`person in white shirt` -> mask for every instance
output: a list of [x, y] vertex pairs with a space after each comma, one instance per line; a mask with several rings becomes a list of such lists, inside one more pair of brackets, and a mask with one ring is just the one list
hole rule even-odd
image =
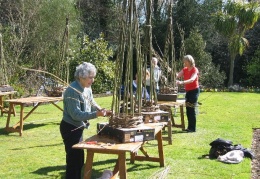
[[[151, 63], [153, 71], [153, 74], [155, 86], [154, 86], [157, 94], [159, 91], [159, 82], [161, 75], [161, 71], [159, 66], [158, 65], [158, 59], [155, 57], [153, 57], [151, 61], [153, 63]], [[150, 84], [151, 82], [149, 78], [147, 81], [146, 79], [146, 88], [148, 93], [150, 94], [151, 84]], [[150, 72], [150, 68], [148, 68], [149, 73]]]

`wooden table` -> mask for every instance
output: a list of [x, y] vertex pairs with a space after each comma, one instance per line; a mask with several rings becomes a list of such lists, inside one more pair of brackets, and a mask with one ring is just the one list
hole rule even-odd
[[[171, 118], [172, 124], [173, 127], [180, 128], [183, 130], [185, 130], [184, 112], [184, 109], [185, 101], [183, 100], [174, 102], [170, 101], [158, 101], [158, 105], [159, 105], [161, 110], [165, 110], [165, 111], [169, 112]], [[172, 111], [171, 107], [175, 108], [179, 107], [180, 109], [181, 124], [177, 124], [175, 123]]]
[[[12, 99], [12, 95], [16, 93], [17, 91], [2, 92], [0, 90], [0, 104], [1, 116], [3, 116], [3, 113], [8, 113], [8, 111], [4, 109], [3, 97], [5, 96], [9, 96], [9, 99]], [[15, 115], [15, 112], [14, 107], [11, 112], [11, 113]]]
[[[52, 104], [62, 111], [64, 110], [58, 106], [55, 102], [60, 101], [64, 100], [63, 99], [62, 97], [28, 97], [26, 98], [13, 99], [5, 100], [5, 101], [9, 102], [9, 109], [6, 126], [5, 130], [8, 132], [19, 132], [20, 136], [22, 136], [23, 130], [23, 124], [25, 119], [29, 117], [29, 115], [33, 113], [33, 112], [40, 104], [45, 103], [50, 103]], [[14, 105], [20, 105], [20, 119], [18, 123], [11, 127], [9, 127], [12, 111], [13, 108], [14, 110]], [[26, 116], [24, 116], [24, 108], [25, 104], [32, 104], [34, 103], [38, 103], [37, 105], [32, 108]]]
[[[143, 124], [155, 128], [155, 135], [158, 145], [158, 157], [150, 157], [144, 149], [144, 145], [146, 142], [120, 143], [113, 139], [103, 136], [95, 135], [80, 143], [73, 146], [74, 149], [86, 149], [87, 153], [86, 162], [84, 170], [84, 179], [91, 179], [92, 168], [94, 155], [95, 153], [108, 154], [114, 154], [119, 155], [114, 169], [112, 178], [116, 178], [119, 173], [120, 179], [127, 179], [126, 158], [126, 152], [130, 152], [131, 157], [130, 162], [133, 163], [137, 160], [140, 161], [147, 161], [158, 162], [160, 163], [160, 167], [164, 167], [164, 158], [162, 140], [162, 131], [163, 125], [160, 123], [152, 123], [150, 124]], [[139, 149], [144, 155], [136, 155]]]
[[[165, 125], [164, 130], [166, 126], [168, 129], [168, 136], [166, 137], [162, 137], [162, 139], [168, 141], [168, 144], [171, 145], [172, 145], [172, 119], [170, 117], [170, 113], [165, 111], [159, 110], [157, 111], [145, 112], [141, 112], [141, 113], [144, 117], [144, 118], [145, 123], [148, 123], [152, 121], [155, 122], [160, 122], [164, 124]], [[166, 117], [167, 120], [165, 120], [165, 117]], [[163, 117], [164, 119], [162, 119]], [[157, 119], [158, 118], [160, 119]]]

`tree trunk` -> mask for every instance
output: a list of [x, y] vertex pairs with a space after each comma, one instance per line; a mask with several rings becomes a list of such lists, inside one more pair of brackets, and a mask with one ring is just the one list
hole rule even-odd
[[229, 72], [230, 70], [229, 76], [228, 87], [232, 86], [233, 84], [233, 79], [234, 69], [234, 65], [235, 57], [236, 55], [231, 53], [230, 62], [230, 68]]

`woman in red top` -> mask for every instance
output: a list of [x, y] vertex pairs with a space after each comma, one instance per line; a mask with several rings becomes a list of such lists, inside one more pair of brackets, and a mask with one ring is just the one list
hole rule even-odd
[[195, 62], [192, 56], [191, 55], [187, 55], [183, 57], [184, 67], [177, 75], [177, 78], [183, 77], [183, 81], [178, 81], [177, 79], [177, 85], [184, 85], [186, 93], [185, 99], [186, 103], [186, 113], [188, 120], [188, 128], [185, 130], [188, 132], [196, 132], [196, 115], [195, 108], [197, 105], [199, 94], [200, 92], [198, 78], [199, 80], [199, 72], [197, 68], [195, 66]]

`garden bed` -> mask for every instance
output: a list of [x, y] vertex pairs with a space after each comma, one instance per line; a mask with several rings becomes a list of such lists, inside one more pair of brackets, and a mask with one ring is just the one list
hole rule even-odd
[[259, 146], [260, 140], [260, 128], [256, 129], [254, 129], [252, 145], [252, 150], [255, 156], [255, 157], [252, 161], [252, 179], [259, 179], [260, 177], [260, 144]]

